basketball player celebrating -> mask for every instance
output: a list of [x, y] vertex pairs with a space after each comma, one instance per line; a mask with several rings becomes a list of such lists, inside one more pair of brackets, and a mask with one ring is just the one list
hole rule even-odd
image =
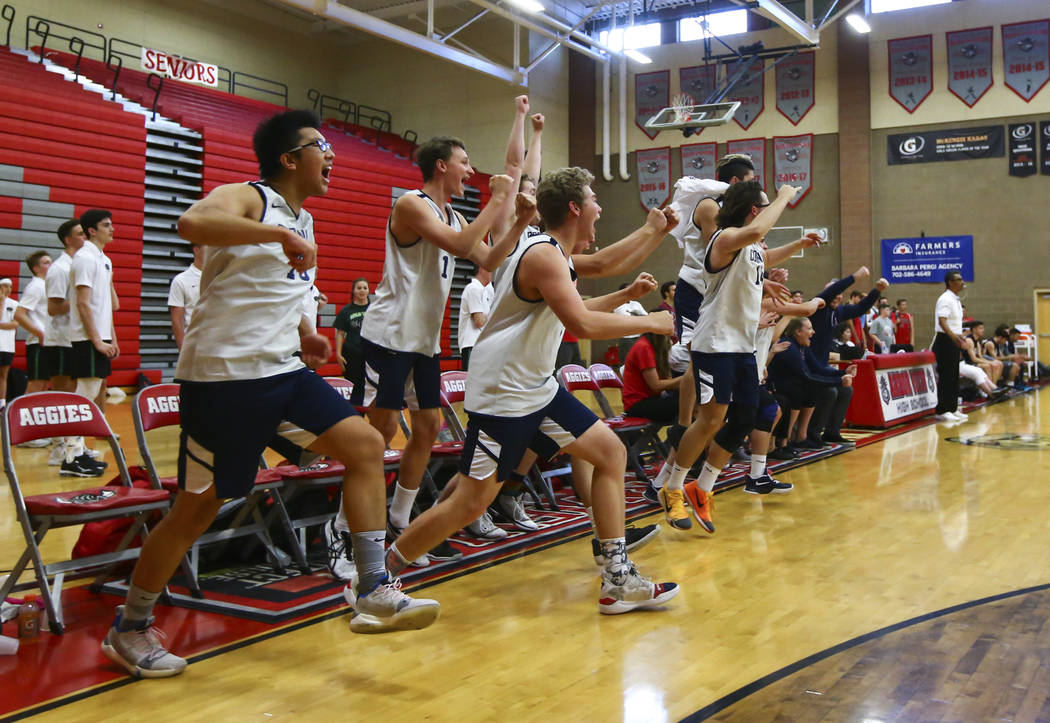
[[[490, 182], [491, 200], [470, 224], [449, 204], [452, 196], [464, 196], [464, 185], [473, 173], [463, 141], [449, 137], [431, 138], [421, 146], [416, 157], [425, 182], [422, 189], [405, 194], [394, 203], [387, 229], [383, 277], [362, 324], [361, 335], [366, 365], [365, 404], [370, 406], [369, 419], [389, 443], [397, 432], [399, 416], [407, 398], [411, 408], [411, 433], [404, 450], [389, 513], [390, 529], [395, 535], [408, 525], [410, 513], [441, 425], [439, 363], [441, 325], [455, 270], [455, 257], [468, 258], [489, 271], [494, 271], [510, 252], [530, 218], [524, 218], [492, 247], [482, 241], [496, 220], [514, 206], [514, 192], [522, 169], [517, 168], [514, 176], [495, 175]], [[529, 107], [527, 96], [516, 97], [513, 136], [520, 136]], [[452, 555], [450, 551], [433, 551], [440, 560]]]
[[[627, 317], [589, 308], [577, 293], [569, 256], [582, 251], [594, 240], [594, 225], [601, 212], [590, 186], [593, 176], [581, 168], [565, 168], [547, 175], [538, 186], [537, 205], [547, 231], [520, 243], [501, 270], [490, 317], [474, 348], [466, 385], [465, 407], [470, 418], [454, 492], [414, 520], [388, 551], [387, 566], [394, 574], [433, 545], [481, 515], [500, 490], [498, 483], [509, 476], [528, 448], [547, 458], [562, 449], [593, 464], [592, 497], [603, 567], [599, 612], [614, 614], [663, 603], [679, 592], [674, 583], [653, 583], [641, 576], [628, 558], [624, 538], [624, 476], [627, 452], [614, 433], [580, 402], [556, 383], [553, 373], [559, 343], [564, 329], [585, 338], [617, 338], [630, 333], [653, 332], [668, 335], [672, 332], [671, 316], [663, 310], [644, 317]], [[678, 220], [672, 210], [650, 210], [643, 233], [664, 235]], [[649, 276], [648, 291], [657, 286]]]
[[[711, 446], [699, 480], [684, 490], [696, 518], [706, 531], [714, 532], [709, 499], [719, 473], [746, 435], [754, 429], [759, 398], [759, 379], [755, 354], [763, 293], [790, 295], [780, 283], [762, 280], [766, 262], [776, 263], [802, 248], [821, 243], [816, 233], [768, 253], [761, 242], [798, 190], [785, 183], [771, 205], [755, 180], [735, 184], [727, 190], [717, 217], [718, 229], [712, 236], [705, 251], [704, 266], [707, 288], [691, 342], [692, 362], [699, 403], [697, 418], [683, 434], [667, 485], [669, 491], [681, 492], [687, 472], [718, 432], [717, 444]], [[728, 409], [730, 418], [723, 427]], [[704, 386], [711, 394], [701, 393]]]
[[180, 491], [171, 510], [145, 541], [126, 597], [101, 647], [106, 656], [139, 677], [165, 677], [181, 673], [187, 662], [165, 650], [151, 630], [153, 606], [189, 546], [212, 523], [223, 500], [251, 492], [260, 455], [282, 420], [286, 419], [317, 436], [308, 447], [340, 461], [347, 467], [342, 486], [360, 580], [358, 609], [370, 616], [369, 632], [425, 627], [436, 619], [440, 607], [435, 601], [410, 599], [400, 591], [399, 581], [389, 579], [384, 566], [384, 511], [383, 438], [332, 388], [293, 353], [327, 358], [331, 351], [324, 337], [312, 334], [299, 338], [301, 299], [312, 282], [307, 273], [316, 260], [312, 218], [302, 202], [327, 193], [334, 154], [318, 129], [320, 121], [309, 111], [288, 111], [264, 121], [255, 132], [253, 142], [263, 182], [219, 186], [189, 209], [177, 223], [182, 238], [205, 247], [200, 298], [181, 351], [175, 377], [182, 382], [180, 397], [182, 424], [179, 467]]

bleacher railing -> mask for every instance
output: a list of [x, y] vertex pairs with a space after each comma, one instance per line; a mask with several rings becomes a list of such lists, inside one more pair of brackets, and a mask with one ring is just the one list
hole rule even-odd
[[5, 4], [1, 10], [0, 8], [0, 17], [7, 21], [7, 26], [4, 46], [10, 47], [10, 39], [16, 13], [15, 8], [9, 4]]
[[[70, 52], [74, 54], [76, 58], [74, 69], [75, 77], [79, 79], [79, 69], [81, 60], [86, 50], [95, 50], [100, 60], [106, 60], [106, 38], [101, 34], [56, 21], [28, 14], [26, 18], [26, 48], [32, 48], [31, 35], [35, 35], [39, 39], [40, 55], [40, 62], [43, 62], [46, 49], [49, 40], [63, 40], [67, 42]], [[76, 30], [76, 34], [67, 32]]]
[[[382, 133], [393, 133], [391, 112], [322, 93], [315, 89], [309, 89], [306, 95], [313, 109], [322, 120], [326, 119], [341, 120], [344, 125], [344, 132], [350, 132], [345, 128], [349, 124], [375, 130], [375, 137], [371, 140], [379, 146]], [[417, 138], [416, 131], [406, 130], [402, 135], [403, 139], [415, 145]]]

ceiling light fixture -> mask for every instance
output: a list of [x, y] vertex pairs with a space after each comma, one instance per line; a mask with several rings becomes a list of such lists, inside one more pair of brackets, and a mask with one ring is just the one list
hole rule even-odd
[[636, 62], [643, 64], [648, 64], [652, 63], [652, 59], [646, 55], [634, 49], [630, 49], [623, 51], [625, 55]]
[[539, 13], [545, 10], [544, 6], [535, 0], [505, 0], [510, 4], [520, 9], [530, 13]]
[[850, 13], [845, 19], [855, 32], [863, 34], [870, 33], [871, 31], [871, 26], [863, 16], [857, 13]]

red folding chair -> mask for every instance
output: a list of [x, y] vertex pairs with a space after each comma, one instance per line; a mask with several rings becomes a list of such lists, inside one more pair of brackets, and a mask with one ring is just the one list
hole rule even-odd
[[[138, 535], [147, 536], [147, 518], [154, 512], [162, 513], [168, 509], [168, 494], [162, 490], [134, 488], [132, 484], [123, 453], [112, 431], [98, 407], [90, 400], [80, 395], [64, 392], [41, 392], [22, 396], [9, 403], [2, 418], [2, 437], [4, 466], [26, 547], [0, 591], [1, 600], [15, 588], [23, 571], [31, 561], [36, 575], [33, 583], [19, 587], [38, 587], [43, 597], [52, 632], [62, 634], [65, 628], [61, 600], [62, 584], [67, 573], [100, 569], [91, 589], [98, 590], [117, 563], [138, 558], [140, 548], [128, 546]], [[110, 445], [122, 483], [122, 487], [97, 487], [75, 490], [67, 490], [24, 496], [16, 472], [11, 448], [15, 445], [36, 439], [65, 436], [89, 436], [105, 439]], [[56, 528], [127, 517], [133, 521], [115, 551], [56, 563], [43, 563], [39, 545], [49, 530]]]
[[658, 424], [647, 418], [627, 416], [623, 414], [616, 414], [606, 395], [602, 390], [609, 389], [617, 390], [621, 397], [621, 408], [624, 385], [621, 377], [614, 369], [603, 363], [595, 363], [589, 367], [588, 372], [598, 389], [596, 393], [597, 400], [605, 418], [605, 422], [616, 431], [623, 431], [625, 436], [630, 435], [634, 441], [628, 447], [629, 457], [633, 454], [632, 466], [638, 469], [642, 468], [639, 447], [649, 447], [662, 458], [666, 459], [667, 451], [659, 438], [658, 433], [662, 425]]
[[[296, 547], [290, 524], [280, 493], [283, 486], [280, 469], [263, 469], [258, 471], [253, 492], [243, 498], [227, 501], [220, 509], [217, 518], [235, 514], [226, 529], [209, 531], [200, 536], [190, 549], [187, 563], [182, 567], [189, 581], [188, 587], [195, 597], [201, 596], [197, 575], [200, 548], [205, 545], [223, 542], [240, 537], [253, 536], [262, 544], [275, 568], [284, 575], [287, 571], [283, 560], [288, 557], [277, 548], [269, 533], [259, 505], [270, 498], [294, 551]], [[177, 477], [160, 477], [148, 443], [147, 432], [162, 428], [180, 425], [179, 384], [166, 383], [144, 387], [136, 396], [132, 408], [133, 420], [140, 454], [154, 489], [162, 489], [174, 497], [179, 490]]]

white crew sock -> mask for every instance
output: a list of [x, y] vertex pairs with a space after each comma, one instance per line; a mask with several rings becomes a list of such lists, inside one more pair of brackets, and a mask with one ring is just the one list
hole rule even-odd
[[766, 461], [766, 455], [764, 454], [760, 455], [752, 454], [751, 458], [750, 477], [757, 478], [761, 476], [765, 473]]
[[400, 483], [396, 483], [389, 511], [389, 520], [391, 524], [400, 529], [406, 528], [409, 523], [412, 505], [418, 492], [418, 489], [407, 489], [400, 485]]
[[676, 462], [673, 466], [666, 484], [666, 487], [670, 490], [680, 490], [683, 488], [685, 479], [689, 471], [689, 468], [683, 468]]
[[721, 471], [705, 461], [700, 475], [697, 481], [697, 485], [706, 492], [711, 493]]

